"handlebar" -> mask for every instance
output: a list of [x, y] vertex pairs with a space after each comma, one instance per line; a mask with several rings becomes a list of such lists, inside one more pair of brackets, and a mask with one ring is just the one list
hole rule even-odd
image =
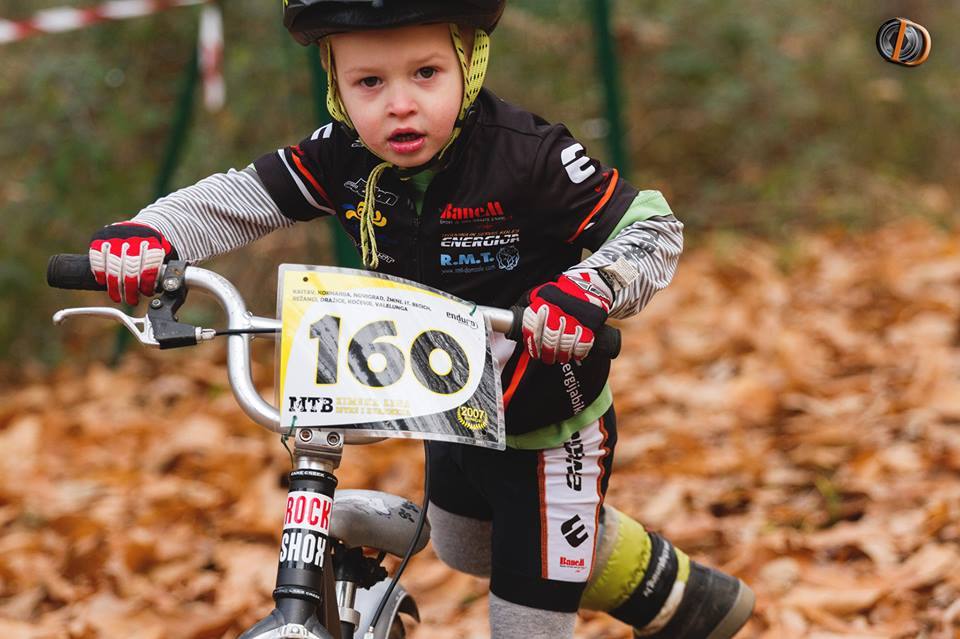
[[[242, 409], [257, 423], [275, 432], [281, 432], [278, 409], [265, 401], [252, 382], [250, 354], [251, 333], [263, 332], [278, 333], [282, 324], [278, 319], [254, 316], [248, 309], [240, 293], [230, 281], [216, 273], [199, 267], [189, 266], [181, 273], [186, 287], [202, 290], [214, 297], [226, 314], [228, 347], [227, 357], [229, 382]], [[60, 254], [50, 257], [47, 270], [47, 284], [55, 288], [78, 290], [106, 290], [93, 278], [87, 254]], [[115, 309], [106, 307], [87, 307], [61, 310], [54, 315], [54, 323], [59, 324], [70, 316], [85, 315], [103, 316], [120, 321], [144, 344], [163, 347], [157, 340], [148, 317], [132, 318]], [[489, 321], [492, 329], [515, 341], [521, 341], [523, 307], [504, 309], [482, 306], [477, 307]], [[621, 343], [620, 331], [610, 326], [603, 326], [596, 334], [592, 352], [614, 358], [619, 354]], [[212, 339], [216, 333], [209, 329], [197, 328], [195, 340]], [[162, 288], [168, 284], [162, 271], [157, 281]]]

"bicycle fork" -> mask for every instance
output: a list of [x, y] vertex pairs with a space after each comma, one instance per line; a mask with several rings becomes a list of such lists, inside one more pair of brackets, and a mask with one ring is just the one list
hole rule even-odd
[[[353, 609], [355, 589], [346, 584], [336, 588], [331, 562], [330, 520], [332, 513], [337, 480], [334, 473], [340, 464], [343, 448], [343, 438], [340, 432], [310, 428], [298, 429], [294, 441], [294, 468], [289, 475], [289, 486], [285, 509], [276, 586], [273, 592], [276, 607], [269, 615], [242, 634], [239, 639], [341, 639], [341, 610], [346, 621], [356, 623], [360, 615]], [[349, 634], [342, 639], [351, 639], [354, 630], [344, 628]]]

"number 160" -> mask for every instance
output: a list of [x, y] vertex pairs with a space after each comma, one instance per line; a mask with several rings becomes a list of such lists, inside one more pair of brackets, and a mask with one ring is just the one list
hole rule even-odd
[[[406, 358], [404, 352], [394, 344], [379, 340], [397, 336], [396, 324], [392, 319], [367, 323], [351, 338], [347, 346], [347, 362], [350, 372], [361, 384], [376, 388], [389, 386], [400, 380], [406, 370]], [[427, 330], [416, 336], [410, 347], [411, 369], [419, 382], [430, 391], [446, 395], [456, 393], [464, 387], [469, 379], [470, 367], [466, 353], [453, 336], [438, 330]], [[322, 385], [337, 384], [340, 360], [340, 317], [326, 315], [310, 326], [310, 338], [319, 340], [315, 383]], [[430, 357], [437, 351], [444, 353], [449, 360], [448, 371], [437, 370]], [[376, 371], [370, 363], [377, 362]]]

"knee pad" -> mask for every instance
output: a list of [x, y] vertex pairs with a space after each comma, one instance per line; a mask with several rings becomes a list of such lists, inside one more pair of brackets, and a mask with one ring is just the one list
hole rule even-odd
[[435, 553], [445, 564], [458, 571], [480, 577], [489, 578], [491, 570], [491, 536], [492, 526], [490, 522], [451, 513], [431, 503], [428, 510], [428, 516], [431, 528], [431, 539]]
[[690, 571], [689, 558], [663, 538], [647, 532], [642, 525], [609, 505], [604, 505], [595, 568], [581, 601], [582, 608], [608, 612], [617, 618], [637, 627], [643, 626], [676, 606]]

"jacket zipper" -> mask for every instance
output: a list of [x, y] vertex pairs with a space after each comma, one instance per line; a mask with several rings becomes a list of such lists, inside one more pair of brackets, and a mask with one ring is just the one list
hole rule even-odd
[[[423, 249], [420, 240], [421, 223], [424, 210], [430, 210], [427, 206], [428, 197], [433, 180], [430, 180], [424, 191], [418, 208], [416, 198], [413, 199], [415, 215], [414, 224], [414, 240], [415, 244], [414, 249], [415, 273], [416, 274], [415, 281], [423, 284], [422, 253]], [[417, 188], [415, 185], [411, 185], [411, 190]]]

